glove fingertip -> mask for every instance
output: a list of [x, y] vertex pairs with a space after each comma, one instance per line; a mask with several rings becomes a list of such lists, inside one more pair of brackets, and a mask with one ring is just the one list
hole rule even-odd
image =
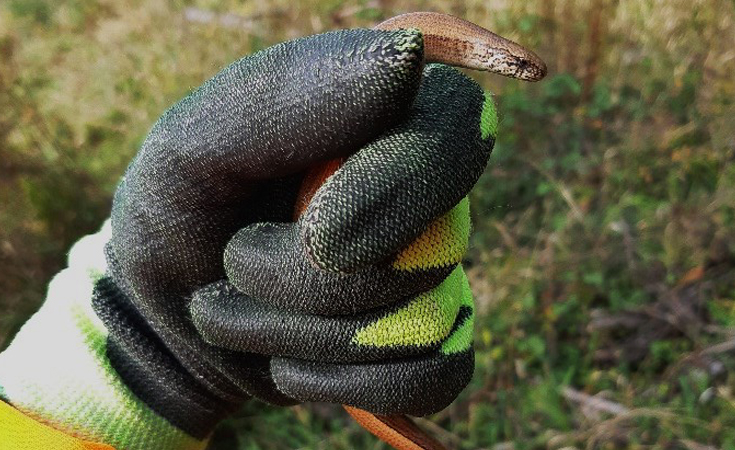
[[397, 362], [345, 365], [339, 365], [283, 358], [272, 358], [271, 370], [274, 381], [280, 392], [304, 402], [325, 402], [345, 404], [381, 415], [404, 414], [415, 416], [424, 416], [438, 412], [447, 407], [469, 383], [474, 371], [474, 352], [472, 348], [454, 355], [434, 354], [427, 357], [407, 359]]
[[323, 270], [339, 273], [350, 273], [369, 265], [388, 260], [420, 236], [432, 222], [449, 211], [469, 192], [485, 169], [494, 143], [493, 135], [497, 130], [497, 116], [492, 97], [485, 94], [476, 82], [449, 66], [429, 65], [425, 70], [421, 89], [406, 120], [350, 157], [340, 169], [332, 175], [316, 193], [303, 216], [302, 240], [312, 263]]
[[239, 295], [235, 287], [224, 279], [205, 286], [198, 290], [193, 294], [191, 302], [189, 306], [189, 310], [193, 324], [204, 340], [210, 344], [222, 346], [228, 339], [227, 328], [222, 324], [226, 324], [230, 313], [232, 309], [227, 300]]
[[[308, 207], [307, 212], [303, 217], [303, 225], [301, 229], [301, 236], [304, 252], [313, 266], [324, 271], [336, 274], [348, 274], [354, 272], [367, 265], [361, 261], [359, 252], [352, 252], [349, 259], [341, 257], [342, 252], [336, 251], [335, 245], [340, 245], [337, 241], [329, 237], [327, 230], [320, 226], [320, 221], [324, 221], [321, 207], [329, 193], [329, 189], [321, 188], [312, 199]], [[344, 241], [340, 243], [347, 245]], [[325, 184], [329, 183], [329, 179]]]

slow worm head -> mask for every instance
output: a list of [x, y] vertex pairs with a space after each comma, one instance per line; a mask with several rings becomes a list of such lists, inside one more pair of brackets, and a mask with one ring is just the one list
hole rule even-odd
[[374, 29], [393, 30], [403, 28], [419, 28], [423, 34], [425, 58], [426, 62], [437, 62], [470, 69], [486, 71], [526, 81], [537, 81], [543, 79], [547, 72], [546, 64], [533, 52], [510, 40], [504, 38], [471, 22], [451, 15], [431, 12], [414, 12], [393, 17], [375, 26]]

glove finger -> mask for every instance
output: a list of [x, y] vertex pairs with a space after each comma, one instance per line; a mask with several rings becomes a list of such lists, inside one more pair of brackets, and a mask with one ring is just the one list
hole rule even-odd
[[438, 349], [456, 330], [465, 326], [467, 319], [472, 317], [472, 295], [464, 272], [459, 266], [441, 285], [401, 304], [359, 315], [330, 317], [298, 313], [273, 307], [241, 293], [227, 282], [214, 283], [200, 290], [195, 294], [190, 308], [193, 322], [205, 340], [211, 344], [233, 350], [279, 356], [288, 356], [306, 360], [338, 362], [360, 362], [381, 360], [425, 353]]
[[474, 321], [474, 308], [471, 297], [462, 304], [468, 310], [463, 320], [458, 320], [449, 336], [436, 351], [423, 355], [393, 360], [356, 364], [338, 364], [277, 357], [271, 359], [271, 376], [277, 387], [284, 395], [302, 401], [327, 402], [345, 404], [379, 414], [406, 414], [414, 416], [421, 416], [438, 412], [450, 404], [471, 380], [474, 369], [473, 331]]
[[340, 169], [328, 179], [316, 193], [303, 216], [302, 238], [310, 259], [319, 268], [338, 273], [349, 273], [384, 259], [416, 238], [433, 220], [446, 212], [468, 193], [484, 170], [494, 142], [495, 124], [497, 120], [494, 104], [475, 82], [458, 71], [447, 66], [431, 65], [426, 68], [422, 85], [408, 119], [350, 157]]
[[469, 203], [465, 200], [431, 227], [416, 241], [395, 257], [393, 261], [374, 265], [350, 274], [337, 274], [316, 269], [307, 259], [300, 240], [301, 223], [259, 223], [241, 229], [230, 241], [225, 251], [224, 263], [229, 281], [244, 294], [281, 309], [321, 315], [336, 315], [353, 314], [412, 297], [435, 287], [444, 280], [459, 262], [466, 249], [469, 232]]
[[337, 31], [298, 39], [274, 46], [239, 60], [224, 69], [162, 115], [151, 131], [127, 176], [151, 175], [158, 185], [148, 185], [148, 189], [172, 191], [188, 190], [221, 196], [229, 191], [236, 194], [244, 190], [243, 180], [259, 180], [282, 176], [302, 170], [318, 161], [352, 153], [404, 117], [418, 90], [423, 62], [423, 39], [417, 30], [383, 31], [359, 29]]
[[474, 369], [474, 353], [471, 347], [464, 351], [448, 355], [438, 352], [423, 356], [405, 359], [395, 362], [380, 362], [365, 364], [343, 365], [274, 357], [271, 362], [272, 375], [277, 387], [285, 394], [304, 402], [326, 402], [350, 405], [378, 414], [408, 414], [414, 416], [422, 416], [438, 412], [450, 404], [471, 380]]

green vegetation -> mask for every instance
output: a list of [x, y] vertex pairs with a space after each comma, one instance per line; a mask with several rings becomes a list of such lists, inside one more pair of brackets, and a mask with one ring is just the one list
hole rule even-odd
[[[233, 59], [284, 39], [341, 27], [366, 26], [399, 12], [431, 9], [460, 15], [534, 48], [549, 63], [551, 75], [535, 85], [483, 75], [478, 79], [495, 94], [501, 116], [498, 142], [492, 162], [473, 194], [474, 232], [466, 265], [476, 298], [478, 318], [475, 334], [477, 369], [473, 382], [450, 408], [422, 422], [453, 448], [536, 449], [586, 448], [735, 449], [735, 130], [735, 2], [728, 0], [693, 1], [581, 0], [512, 2], [468, 0], [461, 2], [382, 0], [359, 0], [240, 2], [220, 0], [146, 2], [130, 0], [9, 0], [0, 6], [0, 349], [40, 303], [51, 275], [62, 267], [69, 244], [99, 226], [107, 214], [115, 184], [152, 123], [165, 108]], [[304, 448], [367, 449], [387, 448], [350, 421], [337, 406], [311, 404], [282, 410], [253, 402], [220, 429], [213, 448], [282, 449]]]

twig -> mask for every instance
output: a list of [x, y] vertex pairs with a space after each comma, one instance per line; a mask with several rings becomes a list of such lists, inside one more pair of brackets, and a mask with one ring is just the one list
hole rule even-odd
[[444, 440], [451, 442], [452, 446], [460, 446], [463, 441], [460, 437], [446, 429], [438, 425], [432, 421], [419, 417], [413, 418], [413, 420], [417, 423], [423, 428], [427, 429], [435, 436], [440, 436]]
[[701, 351], [702, 354], [714, 354], [725, 353], [730, 352], [735, 350], [735, 339], [716, 344], [706, 348]]
[[586, 408], [601, 412], [605, 412], [616, 416], [628, 413], [630, 410], [622, 405], [608, 400], [586, 394], [569, 387], [562, 388], [562, 395], [568, 400], [581, 404], [583, 408]]
[[703, 444], [687, 439], [681, 439], [680, 442], [689, 450], [718, 450], [716, 447]]

